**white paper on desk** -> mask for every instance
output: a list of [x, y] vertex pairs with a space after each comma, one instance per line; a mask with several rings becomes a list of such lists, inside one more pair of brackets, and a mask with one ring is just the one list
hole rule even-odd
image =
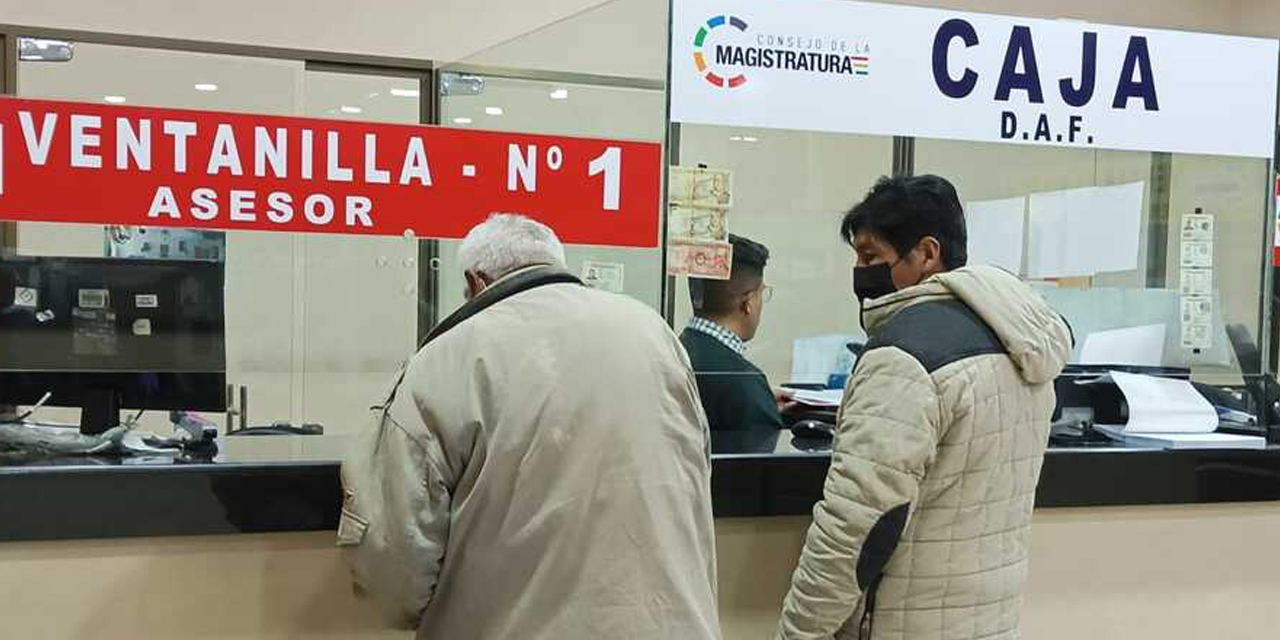
[[1163, 366], [1166, 324], [1153, 324], [1091, 333], [1085, 338], [1079, 358], [1079, 364], [1093, 365]]
[[1124, 394], [1128, 407], [1128, 421], [1124, 428], [1125, 434], [1198, 433], [1211, 433], [1217, 429], [1219, 422], [1217, 411], [1188, 381], [1112, 371], [1109, 375]]
[[1141, 237], [1142, 207], [1145, 190], [1145, 182], [1136, 182], [1123, 185], [1065, 190], [1032, 194], [1029, 199], [1028, 274], [1033, 278], [1078, 277], [1092, 276], [1098, 273], [1132, 271], [1138, 268]]
[[965, 207], [965, 220], [968, 242], [968, 264], [997, 266], [1016, 274], [1021, 273], [1025, 233], [1024, 218], [1026, 203], [1025, 197], [983, 201], [967, 203]]
[[824, 408], [839, 407], [842, 403], [845, 390], [841, 389], [835, 389], [831, 390], [797, 390], [792, 393], [792, 400], [808, 406]]

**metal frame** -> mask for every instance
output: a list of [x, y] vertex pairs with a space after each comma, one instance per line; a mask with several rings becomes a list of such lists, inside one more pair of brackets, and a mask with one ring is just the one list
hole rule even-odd
[[1150, 157], [1150, 200], [1148, 210], [1148, 237], [1146, 287], [1151, 288], [1165, 288], [1168, 284], [1168, 247], [1171, 215], [1172, 154], [1165, 152], [1151, 152]]
[[911, 136], [894, 136], [892, 146], [892, 172], [895, 177], [909, 177], [914, 175], [915, 151], [915, 138]]
[[642, 78], [552, 71], [506, 67], [491, 67], [466, 63], [446, 63], [435, 67], [435, 71], [442, 73], [471, 74], [497, 78], [546, 82], [559, 82], [607, 87], [658, 90], [663, 90], [667, 87], [665, 81]]
[[[6, 33], [0, 31], [0, 95], [16, 95], [17, 43], [16, 38]], [[13, 222], [0, 221], [0, 256], [10, 255], [16, 253], [17, 239], [17, 225]]]
[[[440, 293], [441, 289], [439, 272], [440, 242], [434, 239], [418, 241], [418, 344], [422, 343], [440, 320]], [[419, 104], [420, 108], [420, 121], [425, 124], [437, 124], [440, 117], [440, 71], [433, 71], [420, 82]]]
[[[669, 190], [670, 169], [663, 171], [662, 182], [662, 206], [663, 210], [660, 214], [661, 226], [660, 233], [661, 243], [660, 252], [662, 267], [662, 282], [660, 290], [662, 314], [668, 325], [675, 329], [675, 293], [678, 287], [676, 277], [667, 275], [668, 245], [668, 235], [667, 214], [669, 210], [666, 194]], [[680, 160], [680, 146], [681, 124], [670, 122], [668, 117], [666, 145], [666, 167], [678, 165]]]

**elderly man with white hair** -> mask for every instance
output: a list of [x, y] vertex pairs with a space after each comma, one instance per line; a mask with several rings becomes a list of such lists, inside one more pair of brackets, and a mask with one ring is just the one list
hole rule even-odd
[[712, 640], [720, 637], [716, 605], [714, 539], [709, 490], [708, 430], [686, 353], [656, 312], [631, 298], [591, 289], [566, 272], [563, 247], [550, 228], [520, 215], [498, 214], [471, 230], [459, 250], [469, 301], [435, 328], [375, 411], [375, 423], [343, 467], [344, 501], [339, 538], [359, 589], [373, 596], [395, 626], [417, 629], [420, 640], [593, 640], [602, 638]]

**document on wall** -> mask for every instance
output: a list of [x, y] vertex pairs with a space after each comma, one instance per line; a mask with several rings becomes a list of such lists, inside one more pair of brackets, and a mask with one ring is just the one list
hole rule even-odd
[[621, 263], [594, 261], [589, 260], [583, 262], [581, 273], [584, 284], [590, 287], [616, 293], [623, 293], [625, 281], [625, 265]]
[[853, 358], [846, 345], [855, 338], [851, 335], [839, 334], [807, 336], [793, 340], [791, 382], [801, 384], [827, 384], [831, 374], [849, 374]]
[[971, 202], [965, 205], [965, 221], [967, 229], [969, 264], [997, 266], [1018, 275], [1022, 269], [1025, 228], [1026, 197]]
[[1135, 182], [1130, 184], [1035, 193], [1029, 197], [1028, 275], [1034, 278], [1088, 277], [1099, 273], [1131, 271], [1138, 269], [1141, 240], [1142, 210], [1145, 182]]
[[1090, 333], [1084, 340], [1079, 359], [1079, 364], [1090, 365], [1121, 365], [1158, 367], [1164, 364], [1164, 351], [1167, 329], [1166, 324], [1152, 324]]

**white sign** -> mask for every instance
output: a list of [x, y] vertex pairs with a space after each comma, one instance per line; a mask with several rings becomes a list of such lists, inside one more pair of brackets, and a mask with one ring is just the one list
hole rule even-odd
[[1214, 238], [1214, 216], [1206, 214], [1188, 214], [1183, 217], [1181, 236], [1182, 241], [1212, 241]]
[[676, 122], [1097, 148], [1260, 157], [1271, 157], [1276, 121], [1277, 69], [1280, 41], [832, 0], [675, 0], [672, 17], [671, 119]]
[[1182, 269], [1180, 276], [1180, 293], [1187, 296], [1208, 296], [1212, 294], [1213, 269]]
[[34, 309], [38, 307], [39, 303], [39, 293], [38, 289], [19, 286], [15, 287], [14, 300], [14, 306], [19, 308]]
[[1190, 241], [1181, 243], [1181, 266], [1184, 268], [1192, 268], [1207, 269], [1213, 267], [1213, 243], [1204, 241]]

